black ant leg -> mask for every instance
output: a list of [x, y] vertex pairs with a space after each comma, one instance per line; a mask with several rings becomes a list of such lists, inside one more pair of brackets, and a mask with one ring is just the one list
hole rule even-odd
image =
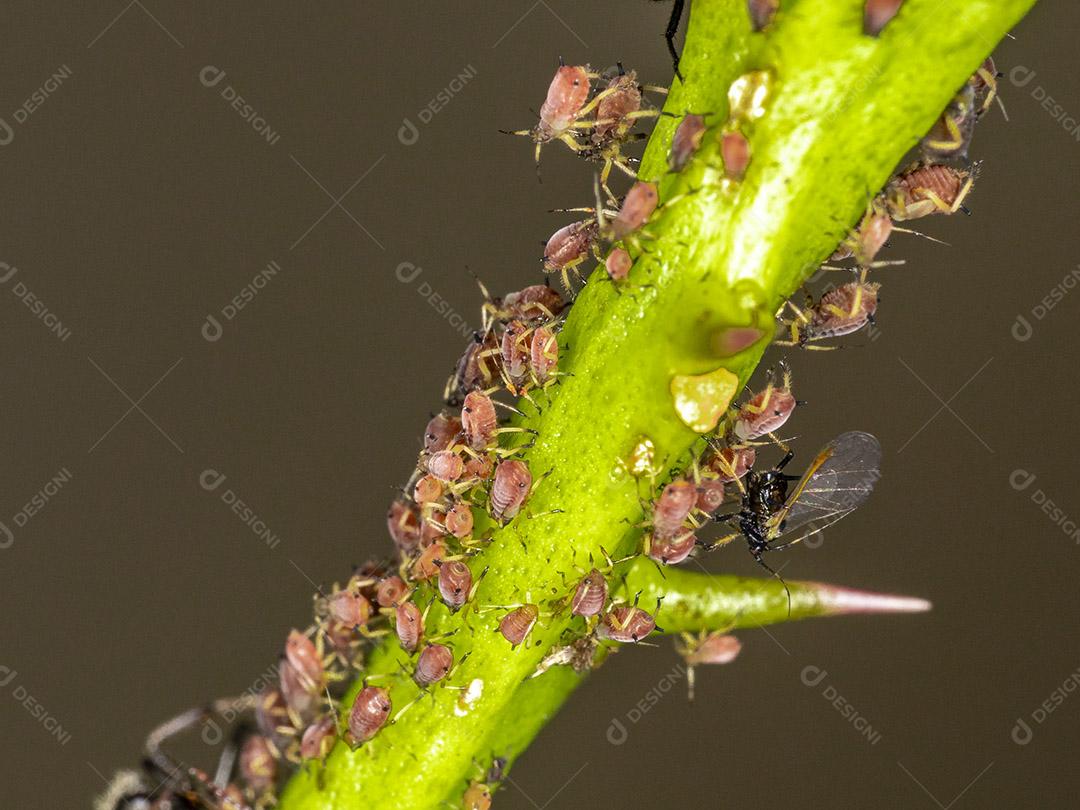
[[774, 469], [778, 471], [782, 470], [794, 457], [794, 451], [789, 450], [785, 455], [775, 467]]
[[679, 69], [680, 57], [675, 44], [675, 36], [679, 27], [685, 4], [685, 0], [674, 0], [672, 11], [665, 33], [665, 40], [673, 61], [674, 72], [680, 81], [684, 81], [684, 78]]
[[780, 582], [784, 589], [787, 596], [788, 606], [788, 618], [790, 618], [791, 612], [791, 594], [785, 580], [780, 574], [765, 563], [761, 554], [751, 552], [756, 562]]

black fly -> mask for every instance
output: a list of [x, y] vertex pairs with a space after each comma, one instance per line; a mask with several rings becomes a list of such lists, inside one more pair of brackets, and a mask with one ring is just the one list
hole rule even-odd
[[[785, 549], [825, 529], [851, 512], [866, 500], [880, 475], [881, 445], [872, 434], [855, 431], [841, 434], [823, 447], [801, 477], [787, 474], [784, 469], [794, 456], [790, 450], [772, 470], [762, 473], [751, 470], [746, 476], [739, 512], [715, 516], [714, 520], [738, 527], [736, 531], [708, 545], [710, 549], [726, 544], [741, 536], [746, 538], [749, 550], [756, 562], [783, 582], [782, 577], [763, 561], [764, 553]], [[797, 533], [794, 538], [779, 544], [775, 542]], [[798, 482], [789, 493], [789, 485]]]

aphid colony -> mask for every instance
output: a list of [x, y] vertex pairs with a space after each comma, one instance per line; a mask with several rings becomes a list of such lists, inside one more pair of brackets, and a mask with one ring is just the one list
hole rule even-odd
[[[660, 201], [657, 184], [639, 180], [624, 147], [644, 136], [634, 127], [659, 112], [646, 104], [636, 73], [622, 68], [600, 74], [585, 66], [559, 65], [533, 128], [517, 132], [535, 141], [537, 162], [543, 145], [560, 141], [584, 159], [603, 164], [595, 185], [596, 204], [585, 218], [558, 229], [544, 245], [543, 271], [559, 277], [566, 294], [542, 282], [496, 298], [482, 286], [482, 328], [465, 349], [444, 389], [444, 409], [429, 418], [415, 468], [385, 516], [397, 559], [360, 565], [345, 583], [315, 596], [313, 623], [287, 634], [275, 682], [259, 692], [183, 713], [150, 734], [144, 772], [121, 772], [97, 805], [98, 810], [261, 810], [275, 804], [276, 791], [289, 770], [304, 765], [317, 769], [338, 742], [354, 748], [366, 744], [424, 694], [449, 685], [461, 660], [452, 635], [433, 635], [426, 626], [433, 607], [490, 624], [513, 650], [528, 644], [534, 627], [554, 615], [578, 617], [570, 638], [547, 654], [533, 676], [561, 664], [583, 672], [595, 667], [602, 645], [639, 643], [657, 629], [655, 608], [613, 594], [614, 570], [640, 553], [659, 566], [675, 565], [742, 537], [755, 561], [778, 577], [763, 556], [798, 543], [846, 515], [866, 499], [878, 477], [881, 447], [869, 433], [847, 432], [827, 443], [799, 476], [786, 472], [796, 454], [779, 434], [799, 406], [791, 371], [782, 359], [768, 372], [765, 385], [731, 406], [696, 455], [665, 481], [656, 481], [652, 442], [644, 435], [619, 463], [643, 487], [640, 541], [632, 556], [593, 565], [566, 577], [566, 591], [550, 599], [497, 606], [475, 604], [477, 590], [488, 571], [469, 563], [500, 527], [529, 514], [530, 497], [544, 479], [525, 457], [534, 433], [501, 417], [524, 414], [505, 399], [520, 399], [542, 408], [561, 381], [559, 333], [577, 288], [586, 281], [579, 268], [592, 258], [603, 271], [595, 276], [626, 287], [636, 258], [648, 250], [649, 222], [675, 200]], [[963, 210], [979, 166], [965, 163], [975, 123], [996, 98], [996, 72], [990, 59], [961, 89], [920, 145], [918, 160], [895, 174], [830, 258], [853, 276], [800, 306], [788, 301], [777, 314], [778, 345], [811, 349], [835, 348], [823, 342], [857, 332], [875, 321], [880, 283], [868, 281], [871, 270], [891, 263], [876, 260], [899, 222]], [[750, 73], [733, 85], [730, 120], [713, 122], [707, 114], [686, 113], [675, 127], [668, 160], [669, 172], [685, 172], [705, 143], [714, 143], [725, 183], [738, 184], [752, 167], [753, 145], [742, 124], [761, 114], [768, 82]], [[222, 714], [250, 716], [225, 746], [213, 776], [175, 759], [165, 751], [169, 740]], [[396, 707], [387, 682], [374, 675], [348, 689], [363, 669], [364, 646], [390, 636], [407, 656], [406, 670], [416, 696]], [[696, 666], [729, 663], [739, 654], [740, 641], [724, 630], [683, 637], [677, 648], [687, 664], [691, 698]], [[487, 810], [507, 760], [496, 757], [482, 777], [462, 785], [462, 808]], [[759, 328], [732, 327], [712, 340], [718, 356], [733, 356], [765, 337]], [[866, 3], [865, 33], [882, 36], [901, 2]], [[748, 0], [753, 30], [768, 30], [784, 5], [777, 0]], [[612, 166], [634, 181], [620, 198], [607, 187]], [[781, 458], [763, 469], [757, 456], [774, 448]]]

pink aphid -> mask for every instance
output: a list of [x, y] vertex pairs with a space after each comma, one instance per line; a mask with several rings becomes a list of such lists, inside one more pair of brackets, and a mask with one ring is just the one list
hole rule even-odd
[[503, 297], [498, 306], [500, 320], [520, 320], [530, 324], [551, 322], [565, 307], [565, 303], [558, 291], [544, 284], [529, 285], [520, 291], [510, 293]]
[[241, 775], [249, 787], [257, 794], [261, 794], [270, 789], [274, 784], [277, 772], [277, 764], [271, 744], [265, 737], [256, 734], [247, 738], [241, 748], [239, 762]]
[[310, 691], [316, 691], [321, 688], [324, 672], [324, 666], [315, 645], [309, 637], [295, 629], [290, 632], [285, 645], [285, 656], [288, 663], [298, 672]]
[[454, 611], [462, 607], [468, 599], [473, 580], [471, 572], [468, 566], [459, 560], [442, 563], [439, 567], [438, 586], [443, 602]]
[[384, 687], [366, 686], [357, 694], [348, 719], [348, 732], [356, 743], [366, 742], [375, 736], [388, 720], [392, 709], [392, 705], [389, 693]]
[[684, 479], [678, 479], [668, 484], [653, 505], [653, 513], [652, 522], [654, 535], [662, 537], [670, 537], [678, 532], [694, 507], [697, 499], [697, 489], [692, 482]]
[[592, 131], [592, 143], [601, 146], [609, 142], [623, 140], [637, 119], [633, 114], [638, 112], [642, 105], [641, 87], [638, 83], [636, 73], [632, 70], [610, 79], [604, 95], [598, 103], [596, 116], [597, 121]]
[[475, 451], [482, 451], [491, 446], [494, 441], [498, 425], [498, 420], [493, 401], [488, 395], [480, 391], [472, 391], [465, 398], [462, 410], [462, 418], [463, 432], [470, 447]]
[[411, 571], [412, 577], [418, 580], [428, 580], [438, 575], [438, 562], [446, 557], [447, 551], [445, 544], [440, 540], [435, 540], [422, 551], [413, 564]]
[[499, 625], [499, 632], [515, 647], [523, 642], [537, 622], [539, 615], [539, 607], [534, 604], [527, 604], [515, 609], [502, 618]]
[[659, 200], [657, 189], [654, 183], [643, 181], [637, 181], [628, 191], [617, 214], [610, 225], [612, 235], [615, 241], [623, 239], [637, 231], [648, 222], [657, 207]]
[[413, 678], [419, 686], [424, 687], [442, 680], [449, 672], [453, 665], [453, 654], [449, 648], [441, 644], [428, 644], [419, 656]]
[[650, 559], [665, 565], [676, 565], [686, 560], [693, 550], [696, 544], [696, 537], [693, 532], [688, 529], [681, 529], [674, 534], [665, 536], [653, 534], [649, 541], [648, 555]]
[[532, 483], [532, 476], [525, 462], [515, 459], [508, 459], [500, 462], [496, 468], [489, 498], [489, 510], [493, 519], [501, 523], [511, 520], [515, 517], [529, 496]]
[[756, 460], [756, 449], [750, 445], [740, 447], [727, 447], [715, 452], [708, 460], [707, 465], [716, 474], [721, 482], [730, 483], [742, 478], [753, 466]]
[[594, 568], [584, 576], [577, 586], [571, 602], [571, 613], [578, 616], [589, 617], [599, 614], [602, 610], [607, 598], [608, 588], [606, 580], [602, 573]]
[[809, 323], [802, 327], [801, 343], [812, 340], [843, 336], [856, 332], [872, 321], [876, 312], [880, 284], [872, 282], [864, 282], [854, 281], [836, 288], [825, 294], [811, 312]]
[[747, 349], [759, 341], [765, 334], [761, 329], [754, 327], [725, 327], [715, 331], [710, 338], [711, 349], [720, 357], [731, 357]]
[[376, 593], [376, 601], [382, 607], [392, 607], [397, 605], [408, 593], [409, 589], [407, 585], [401, 577], [395, 575], [386, 578], [379, 582]]
[[306, 728], [302, 736], [300, 744], [300, 755], [303, 760], [324, 759], [328, 755], [337, 739], [337, 727], [334, 717], [327, 716], [313, 723]]
[[741, 132], [735, 130], [727, 132], [722, 135], [720, 148], [726, 176], [730, 179], [737, 181], [742, 180], [751, 161], [751, 152], [749, 142]]
[[705, 122], [704, 115], [688, 114], [681, 120], [674, 133], [668, 159], [669, 168], [674, 172], [679, 172], [686, 166], [699, 149], [707, 128]]
[[372, 608], [370, 603], [363, 595], [347, 590], [332, 594], [327, 600], [328, 612], [332, 618], [348, 628], [356, 628], [366, 624], [371, 615]]
[[444, 392], [444, 401], [449, 405], [458, 405], [469, 392], [475, 389], [489, 387], [498, 375], [496, 356], [498, 352], [497, 339], [493, 330], [477, 332], [458, 362], [453, 375], [448, 379]]
[[494, 473], [494, 464], [490, 457], [486, 455], [471, 457], [466, 461], [465, 468], [465, 477], [470, 480], [487, 480]]
[[547, 95], [540, 109], [538, 123], [533, 135], [538, 144], [558, 138], [568, 133], [588, 100], [591, 87], [589, 71], [586, 66], [564, 66], [559, 67], [548, 89]]
[[864, 33], [870, 36], [877, 37], [889, 22], [896, 16], [904, 0], [866, 0], [864, 11]]
[[655, 619], [646, 611], [635, 606], [623, 605], [612, 608], [604, 617], [597, 629], [597, 633], [600, 638], [623, 643], [636, 643], [646, 637], [656, 629]]
[[526, 380], [529, 367], [529, 329], [524, 322], [517, 320], [509, 322], [504, 329], [501, 342], [501, 353], [503, 369], [507, 379], [514, 387], [520, 387]]
[[605, 260], [605, 269], [609, 277], [612, 281], [619, 282], [624, 281], [628, 276], [633, 263], [631, 256], [623, 247], [616, 247], [609, 254]]
[[446, 483], [451, 483], [459, 479], [464, 474], [464, 461], [459, 453], [449, 450], [441, 450], [428, 457], [426, 467], [429, 474], [440, 481]]
[[566, 225], [555, 232], [548, 240], [544, 249], [544, 267], [547, 272], [560, 272], [569, 270], [587, 259], [597, 238], [598, 230], [596, 220], [584, 220]]
[[725, 494], [725, 484], [718, 478], [704, 478], [697, 484], [697, 499], [695, 503], [695, 508], [703, 512], [710, 514], [718, 510], [724, 502]]
[[443, 482], [437, 477], [429, 473], [420, 477], [414, 485], [413, 494], [414, 500], [421, 506], [437, 502], [442, 496], [444, 491]]
[[456, 538], [461, 539], [469, 536], [473, 532], [474, 520], [469, 504], [458, 500], [447, 512], [443, 522], [448, 532]]
[[770, 382], [764, 390], [751, 398], [749, 402], [742, 406], [734, 419], [733, 432], [741, 441], [749, 441], [774, 432], [782, 427], [790, 417], [796, 407], [797, 402], [791, 390], [790, 373], [785, 370], [783, 382], [779, 387]]
[[729, 663], [735, 659], [741, 650], [741, 643], [736, 636], [722, 633], [713, 632], [683, 656], [686, 662], [692, 665], [708, 664], [721, 665]]
[[420, 511], [416, 504], [408, 502], [402, 499], [397, 499], [392, 503], [387, 515], [387, 523], [388, 531], [396, 546], [405, 553], [411, 553], [419, 545], [421, 537]]
[[855, 232], [845, 239], [829, 259], [833, 261], [839, 261], [853, 257], [861, 267], [870, 265], [889, 238], [893, 229], [893, 220], [885, 211], [873, 209], [866, 213]]
[[424, 628], [423, 616], [417, 605], [412, 602], [403, 602], [397, 606], [395, 613], [395, 631], [402, 648], [411, 653], [415, 651], [417, 647]]
[[755, 31], [760, 31], [767, 27], [772, 20], [780, 4], [780, 0], [748, 0], [748, 9], [753, 27]]
[[461, 432], [461, 421], [457, 417], [444, 413], [440, 413], [433, 417], [426, 426], [424, 437], [424, 450], [429, 453], [435, 453], [444, 450], [451, 445], [454, 439]]
[[435, 541], [444, 536], [447, 532], [443, 522], [446, 514], [441, 510], [434, 509], [430, 514], [423, 518], [422, 523], [422, 531], [420, 547], [425, 550], [431, 546]]
[[555, 332], [550, 327], [540, 326], [533, 331], [530, 341], [529, 364], [536, 383], [542, 386], [554, 379], [558, 368], [559, 347]]

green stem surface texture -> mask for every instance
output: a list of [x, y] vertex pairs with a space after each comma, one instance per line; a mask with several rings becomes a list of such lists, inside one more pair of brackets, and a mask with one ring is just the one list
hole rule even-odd
[[[673, 377], [729, 369], [743, 387], [770, 342], [776, 310], [828, 256], [959, 88], [1035, 0], [908, 0], [878, 39], [863, 35], [860, 0], [786, 0], [767, 32], [752, 32], [744, 0], [694, 0], [681, 67], [687, 84], [675, 83], [664, 108], [678, 118], [687, 112], [705, 113], [711, 129], [694, 161], [679, 175], [667, 172], [666, 158], [677, 118], [660, 118], [642, 160], [641, 177], [659, 182], [661, 206], [642, 234], [628, 286], [591, 282], [577, 298], [560, 337], [564, 378], [521, 423], [538, 431], [536, 443], [522, 455], [536, 478], [547, 473], [519, 518], [492, 533], [492, 542], [469, 562], [475, 575], [489, 568], [471, 607], [452, 615], [436, 600], [428, 617], [429, 635], [458, 630], [451, 640], [457, 660], [470, 653], [444, 683], [423, 694], [401, 718], [354, 752], [339, 744], [322, 768], [305, 768], [287, 785], [280, 810], [400, 810], [457, 806], [469, 779], [478, 778], [494, 756], [517, 757], [581, 680], [567, 666], [530, 679], [546, 652], [585, 628], [558, 605], [593, 559], [629, 554], [640, 541], [642, 483], [627, 475], [621, 463], [643, 435], [655, 443], [659, 482], [687, 458], [701, 437], [679, 421], [669, 388]], [[666, 597], [657, 622], [667, 631], [689, 631], [727, 625], [753, 626], [787, 619], [787, 599], [777, 582], [669, 571], [665, 580], [641, 559], [613, 578], [625, 599], [642, 590], [642, 607], [650, 610], [659, 594]], [[724, 183], [715, 135], [728, 119], [728, 90], [734, 80], [750, 71], [767, 71], [772, 80], [759, 117], [741, 122], [754, 154], [744, 180], [735, 186]], [[407, 674], [413, 665], [392, 638], [371, 652], [365, 676], [390, 689], [396, 713], [419, 693]], [[850, 611], [852, 592], [794, 582], [791, 618]], [[526, 642], [514, 650], [495, 629], [509, 605], [537, 601], [544, 614]], [[718, 328], [757, 325], [767, 337], [734, 357], [717, 357], [709, 339]], [[463, 702], [470, 683], [476, 700]]]

